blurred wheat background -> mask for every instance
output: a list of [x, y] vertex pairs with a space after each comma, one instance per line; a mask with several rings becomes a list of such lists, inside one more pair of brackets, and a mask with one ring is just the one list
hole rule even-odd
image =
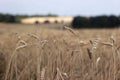
[[7, 24], [1, 23], [0, 26], [0, 80], [120, 80], [120, 40], [119, 33], [120, 35], [120, 30], [119, 28], [115, 29], [89, 29], [73, 30], [69, 27], [59, 28], [64, 25], [56, 24], [56, 25], [51, 24], [47, 25], [48, 24], [40, 25], [33, 25], [11, 24]]

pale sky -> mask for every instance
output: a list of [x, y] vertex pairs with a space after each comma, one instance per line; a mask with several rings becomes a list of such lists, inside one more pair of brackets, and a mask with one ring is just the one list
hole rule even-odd
[[42, 14], [44, 15], [49, 13], [54, 14], [56, 14], [62, 16], [75, 16], [80, 15], [87, 16], [104, 15], [112, 15], [112, 14], [116, 15], [120, 15], [120, 0], [0, 0], [0, 13], [4, 13], [19, 14], [27, 14], [31, 15], [36, 14]]

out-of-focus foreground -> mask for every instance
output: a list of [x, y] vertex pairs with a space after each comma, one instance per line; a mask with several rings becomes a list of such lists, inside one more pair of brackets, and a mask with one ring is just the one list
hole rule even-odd
[[65, 28], [66, 29], [59, 27], [63, 25], [58, 24], [40, 25], [31, 25], [9, 24], [0, 24], [0, 80], [120, 80], [120, 39], [119, 35], [120, 33], [120, 29], [91, 29], [71, 30], [71, 29], [67, 27]]

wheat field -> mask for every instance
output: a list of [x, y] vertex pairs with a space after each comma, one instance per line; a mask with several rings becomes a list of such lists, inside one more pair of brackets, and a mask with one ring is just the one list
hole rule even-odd
[[74, 30], [70, 28], [66, 27], [64, 29], [59, 26], [63, 26], [59, 24], [41, 25], [32, 25], [12, 24], [8, 24], [0, 23], [0, 80], [120, 80], [120, 36], [119, 38], [120, 33], [120, 29], [89, 29]]

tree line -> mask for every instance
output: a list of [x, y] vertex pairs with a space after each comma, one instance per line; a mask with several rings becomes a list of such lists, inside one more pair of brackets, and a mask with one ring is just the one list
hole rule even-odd
[[[112, 28], [119, 27], [120, 25], [120, 16], [110, 15], [111, 16], [103, 15], [101, 16], [87, 17], [82, 16], [78, 16], [74, 17], [74, 18], [71, 24], [72, 24], [73, 28]], [[56, 17], [58, 16], [53, 14], [41, 15], [18, 15], [6, 14], [0, 13], [0, 22], [13, 23], [20, 23], [21, 19], [31, 17], [47, 17], [45, 16], [50, 17], [53, 16], [51, 17]]]
[[73, 28], [112, 28], [119, 27], [120, 25], [120, 16], [116, 16], [112, 15], [108, 16], [104, 15], [102, 16], [88, 17], [78, 16], [74, 17], [74, 21], [73, 19], [72, 24]]
[[0, 22], [11, 23], [20, 23], [21, 19], [31, 17], [52, 17], [50, 16], [55, 17], [56, 17], [58, 16], [54, 14], [40, 15], [35, 14], [37, 15], [20, 15], [6, 14], [0, 13]]
[[15, 18], [16, 17], [10, 14], [4, 14], [0, 13], [0, 22], [5, 22], [12, 23], [16, 22]]

